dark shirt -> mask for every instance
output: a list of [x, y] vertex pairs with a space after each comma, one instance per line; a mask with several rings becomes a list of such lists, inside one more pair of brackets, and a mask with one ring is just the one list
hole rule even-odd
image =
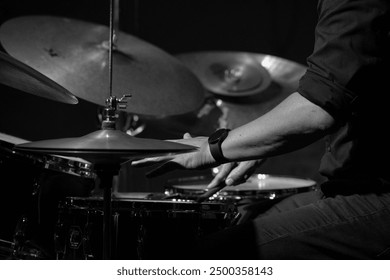
[[319, 0], [318, 7], [319, 18], [315, 33], [315, 43], [313, 53], [308, 59], [308, 69], [305, 75], [301, 79], [298, 92], [313, 103], [321, 107], [334, 117], [338, 127], [327, 137], [326, 148], [319, 171], [330, 180], [356, 182], [382, 182], [390, 180], [390, 147], [389, 126], [390, 118], [390, 65], [389, 61], [390, 45], [389, 41], [390, 27], [390, 20], [389, 16], [390, 0]]

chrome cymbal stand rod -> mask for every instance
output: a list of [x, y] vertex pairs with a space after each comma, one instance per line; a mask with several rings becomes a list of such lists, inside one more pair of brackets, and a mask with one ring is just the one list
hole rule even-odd
[[[104, 190], [103, 203], [103, 250], [103, 259], [112, 259], [112, 229], [113, 225], [112, 206], [112, 199], [111, 197], [113, 185], [113, 177], [119, 173], [120, 165], [114, 164], [109, 164], [105, 165], [96, 165], [95, 169], [100, 180], [100, 188]], [[107, 106], [104, 109], [102, 118], [102, 129], [109, 130], [115, 130], [116, 126], [117, 110], [126, 108], [126, 98], [131, 95], [125, 95], [119, 99], [114, 96], [110, 96], [106, 101]]]
[[[100, 188], [104, 190], [103, 201], [103, 259], [113, 259], [112, 250], [112, 246], [113, 242], [112, 237], [113, 220], [112, 211], [112, 197], [113, 177], [119, 173], [120, 165], [118, 164], [107, 164], [103, 165], [97, 165], [95, 168], [100, 181]], [[102, 129], [116, 129], [117, 109], [126, 109], [126, 98], [131, 95], [124, 95], [119, 99], [112, 95], [113, 62], [112, 55], [114, 40], [114, 0], [110, 0], [110, 16], [109, 61], [109, 96], [106, 101], [106, 106], [104, 109], [102, 118]]]
[[109, 94], [110, 98], [112, 95], [112, 85], [113, 67], [113, 62], [112, 55], [114, 39], [115, 34], [114, 27], [114, 0], [110, 0], [110, 22], [109, 44]]

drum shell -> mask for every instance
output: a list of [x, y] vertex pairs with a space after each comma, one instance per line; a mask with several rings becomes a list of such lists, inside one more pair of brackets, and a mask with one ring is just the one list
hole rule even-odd
[[[112, 201], [114, 237], [113, 244], [113, 251], [114, 259], [175, 259], [184, 254], [204, 236], [232, 226], [238, 213], [233, 205], [212, 202], [200, 204], [189, 202], [158, 199], [130, 199], [116, 198]], [[57, 259], [102, 259], [102, 250], [103, 213], [102, 209], [103, 203], [102, 198], [81, 198], [73, 197], [60, 204], [56, 236], [56, 243]]]

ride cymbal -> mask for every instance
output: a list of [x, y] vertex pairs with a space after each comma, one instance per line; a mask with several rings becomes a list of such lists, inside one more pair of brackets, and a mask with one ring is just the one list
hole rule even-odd
[[[110, 93], [109, 86], [109, 27], [73, 19], [49, 16], [25, 16], [12, 19], [2, 24], [0, 28], [0, 40], [6, 51], [13, 56], [47, 76], [72, 92], [78, 97], [90, 102], [103, 106]], [[204, 99], [205, 89], [194, 74], [177, 59], [158, 48], [138, 38], [122, 32], [116, 31], [114, 46], [112, 51], [113, 59], [112, 95], [119, 96], [126, 94], [132, 94], [126, 110], [131, 113], [154, 116], [164, 116], [180, 114], [195, 110], [200, 107]]]
[[77, 98], [67, 90], [44, 75], [27, 65], [7, 54], [0, 51], [0, 83], [13, 88], [38, 96], [60, 102], [71, 104], [77, 104], [78, 102]]

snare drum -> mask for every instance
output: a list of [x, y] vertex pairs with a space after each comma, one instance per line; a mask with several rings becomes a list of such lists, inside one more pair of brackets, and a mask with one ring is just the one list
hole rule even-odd
[[[277, 176], [266, 174], [256, 174], [248, 178], [247, 182], [234, 186], [227, 186], [213, 196], [208, 199], [212, 201], [238, 202], [244, 200], [262, 200], [260, 199], [272, 200], [278, 198], [282, 198], [296, 193], [309, 191], [315, 189], [317, 185], [315, 181], [308, 179], [293, 177], [281, 176]], [[206, 182], [203, 177], [199, 182], [199, 178], [195, 178], [195, 180], [187, 179], [179, 181], [167, 187], [165, 191], [167, 195], [174, 196], [179, 199], [193, 200], [206, 191], [207, 184], [211, 179]]]
[[[223, 203], [205, 203], [199, 204], [192, 202], [179, 202], [171, 200], [141, 198], [137, 195], [133, 199], [127, 194], [125, 198], [113, 198], [112, 202], [113, 218], [113, 234], [114, 238], [113, 253], [115, 259], [173, 259], [177, 258], [179, 250], [185, 250], [195, 245], [198, 239], [206, 235], [231, 226], [237, 214], [236, 207]], [[75, 197], [68, 197], [59, 207], [59, 216], [56, 233], [56, 253], [58, 259], [102, 259], [103, 199], [94, 197], [85, 198]]]

